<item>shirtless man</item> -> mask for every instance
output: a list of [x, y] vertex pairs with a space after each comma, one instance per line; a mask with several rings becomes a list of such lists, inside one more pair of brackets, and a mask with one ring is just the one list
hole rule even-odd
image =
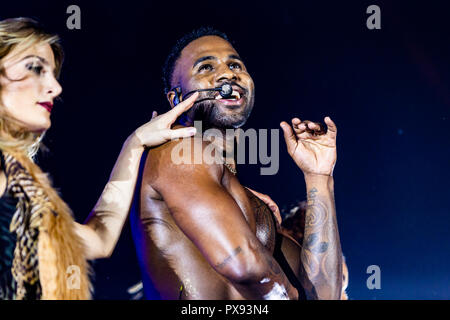
[[[131, 214], [131, 222], [146, 296], [167, 299], [302, 299], [305, 291], [307, 299], [340, 299], [342, 283], [342, 256], [335, 212], [332, 173], [336, 159], [336, 127], [329, 117], [324, 119], [328, 129], [325, 134], [318, 124], [294, 118], [291, 126], [285, 122], [281, 123], [289, 154], [304, 174], [308, 202], [303, 247], [287, 235], [283, 234], [270, 208], [253, 193], [240, 184], [237, 176], [233, 174], [235, 163], [227, 166], [204, 160], [199, 164], [194, 162], [194, 142], [202, 137], [187, 138], [192, 145], [192, 154], [183, 154], [189, 164], [175, 164], [172, 159], [173, 149], [185, 141], [172, 141], [150, 150], [144, 164], [140, 194], [140, 208]], [[234, 97], [239, 91], [240, 99], [223, 99], [219, 96], [196, 104], [184, 115], [184, 125], [191, 125], [194, 120], [202, 120], [203, 128], [214, 128], [223, 131], [227, 128], [238, 128], [244, 124], [253, 108], [254, 96], [254, 83], [237, 52], [222, 33], [208, 29], [202, 29], [186, 36], [177, 43], [167, 63], [169, 88], [167, 96], [172, 108], [177, 97], [175, 87], [181, 91], [181, 96], [193, 90], [216, 87], [224, 83], [233, 83]], [[223, 150], [227, 141], [214, 137], [211, 141], [218, 150]], [[203, 92], [194, 94], [198, 102], [212, 93]], [[203, 141], [200, 158], [205, 156], [202, 151], [210, 145]]]

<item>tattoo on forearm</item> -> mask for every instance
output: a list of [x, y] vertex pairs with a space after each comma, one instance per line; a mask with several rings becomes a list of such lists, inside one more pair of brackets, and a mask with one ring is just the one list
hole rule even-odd
[[240, 253], [242, 252], [242, 250], [240, 246], [239, 246], [233, 250], [233, 252], [220, 263], [216, 265], [216, 268], [219, 269], [223, 268], [232, 258], [236, 256]]
[[[339, 244], [334, 242], [339, 242], [337, 235], [337, 227], [335, 218], [333, 212], [334, 202], [331, 197], [332, 205], [318, 196], [318, 190], [314, 187], [307, 192], [307, 208], [305, 222], [304, 239], [301, 253], [302, 269], [302, 277], [305, 282], [306, 277], [315, 284], [320, 283], [329, 283], [331, 280], [331, 275], [335, 275], [337, 264], [340, 258], [336, 258], [336, 249], [339, 251], [337, 255], [341, 255]], [[312, 297], [317, 295], [313, 290], [315, 286], [310, 283], [308, 296]]]

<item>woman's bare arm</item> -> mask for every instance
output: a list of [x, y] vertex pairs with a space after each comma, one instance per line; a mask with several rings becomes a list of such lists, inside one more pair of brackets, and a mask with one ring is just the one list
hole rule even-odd
[[84, 224], [76, 224], [77, 233], [84, 240], [88, 259], [94, 259], [108, 257], [112, 254], [130, 209], [137, 179], [140, 160], [145, 147], [156, 146], [172, 139], [191, 136], [195, 134], [195, 128], [184, 128], [172, 130], [171, 126], [180, 115], [192, 106], [198, 95], [194, 94], [168, 112], [159, 116], [154, 112], [152, 120], [136, 130], [125, 142], [102, 194]]

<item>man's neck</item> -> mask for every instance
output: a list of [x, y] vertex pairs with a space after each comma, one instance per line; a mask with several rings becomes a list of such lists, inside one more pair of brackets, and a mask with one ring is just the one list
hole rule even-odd
[[230, 136], [226, 136], [226, 130], [222, 129], [214, 128], [214, 130], [207, 130], [203, 132], [203, 140], [211, 142], [214, 146], [217, 151], [224, 155], [225, 163], [229, 164], [232, 168], [236, 169], [236, 164], [234, 156], [236, 150], [234, 150], [235, 145], [234, 145], [236, 137], [234, 135]]

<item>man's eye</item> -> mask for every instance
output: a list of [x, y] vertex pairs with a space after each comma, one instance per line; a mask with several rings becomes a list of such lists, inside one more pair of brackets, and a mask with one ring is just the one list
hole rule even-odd
[[231, 63], [229, 66], [230, 69], [232, 70], [237, 69], [241, 70], [242, 68], [240, 64], [238, 63]]
[[42, 75], [41, 74], [43, 70], [43, 66], [33, 63], [31, 63], [26, 65], [27, 70], [31, 71], [38, 75]]
[[209, 64], [203, 64], [205, 65], [200, 66], [198, 70], [199, 72], [206, 71], [210, 71], [212, 70], [212, 66]]

